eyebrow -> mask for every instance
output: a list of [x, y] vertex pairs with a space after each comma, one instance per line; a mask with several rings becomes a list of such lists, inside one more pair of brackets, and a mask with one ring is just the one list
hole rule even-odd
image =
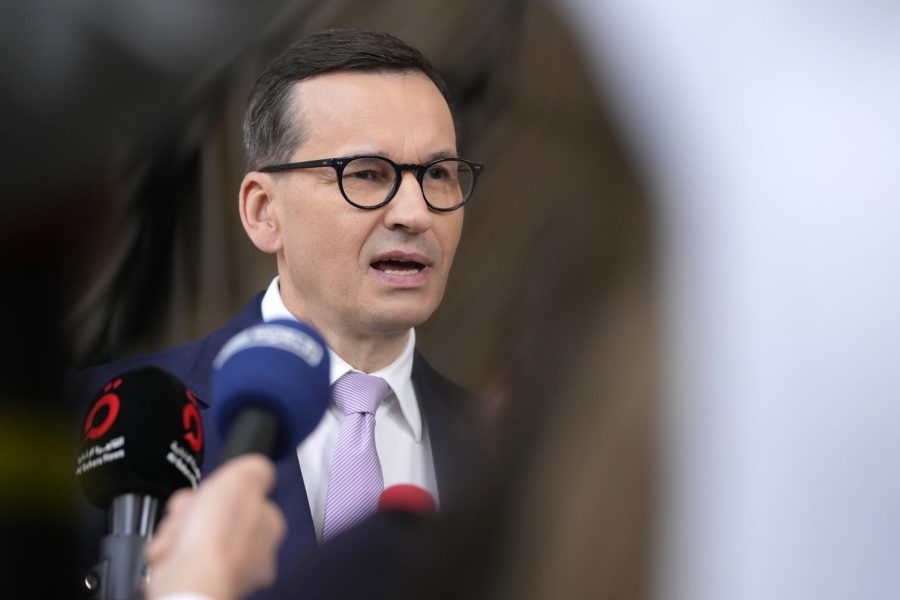
[[428, 156], [425, 162], [429, 162], [440, 159], [449, 158], [458, 158], [457, 153], [446, 151], [439, 151]]
[[[436, 160], [448, 158], [459, 158], [458, 153], [447, 150], [443, 150], [427, 155], [421, 164], [425, 164]], [[379, 149], [373, 151], [357, 152], [346, 154], [346, 156], [359, 156], [364, 155], [381, 156], [398, 162], [400, 162], [391, 157], [390, 153], [385, 152]]]

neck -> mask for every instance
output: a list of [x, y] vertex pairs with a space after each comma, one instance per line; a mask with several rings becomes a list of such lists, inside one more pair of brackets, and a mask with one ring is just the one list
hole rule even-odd
[[399, 334], [388, 336], [368, 336], [364, 337], [335, 335], [331, 332], [326, 331], [322, 332], [332, 350], [355, 369], [367, 373], [371, 373], [387, 366], [399, 357], [404, 350], [408, 341], [409, 330]]
[[291, 292], [292, 288], [282, 278], [279, 287], [280, 298], [286, 309], [297, 318], [307, 322], [322, 334], [331, 349], [354, 369], [367, 373], [371, 373], [387, 366], [397, 359], [405, 349], [411, 330], [410, 326], [376, 327], [361, 322], [349, 323], [329, 313], [315, 310], [301, 301], [297, 294]]

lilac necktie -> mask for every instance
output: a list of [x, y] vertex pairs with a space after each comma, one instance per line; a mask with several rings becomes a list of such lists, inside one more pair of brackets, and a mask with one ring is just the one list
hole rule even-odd
[[383, 486], [383, 478], [375, 444], [375, 411], [378, 405], [390, 392], [387, 382], [379, 377], [351, 371], [342, 376], [332, 385], [332, 399], [345, 415], [331, 461], [330, 477], [326, 500], [322, 538], [327, 540], [375, 512]]

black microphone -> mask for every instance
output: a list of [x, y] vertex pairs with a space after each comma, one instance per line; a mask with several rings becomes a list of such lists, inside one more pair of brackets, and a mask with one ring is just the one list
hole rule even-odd
[[122, 373], [110, 381], [97, 393], [84, 419], [76, 473], [85, 494], [92, 504], [109, 512], [108, 534], [101, 542], [99, 561], [85, 577], [85, 584], [95, 600], [129, 600], [141, 598], [146, 569], [144, 546], [155, 526], [160, 505], [178, 488], [198, 486], [203, 457], [203, 431], [196, 399], [177, 378], [159, 368], [147, 367]]
[[225, 344], [214, 362], [211, 389], [211, 407], [213, 420], [225, 441], [221, 463], [244, 453], [260, 452], [275, 460], [295, 450], [297, 446], [319, 423], [330, 401], [329, 360], [326, 343], [320, 334], [307, 324], [293, 321], [279, 320], [253, 326], [237, 334]]

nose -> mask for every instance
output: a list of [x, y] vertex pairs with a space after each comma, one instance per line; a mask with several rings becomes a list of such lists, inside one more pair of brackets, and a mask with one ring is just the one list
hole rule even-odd
[[403, 229], [413, 233], [422, 233], [430, 229], [433, 223], [434, 215], [427, 205], [424, 198], [423, 193], [414, 173], [405, 171], [402, 175], [398, 189], [394, 197], [385, 207], [384, 219], [386, 227], [390, 229]]

